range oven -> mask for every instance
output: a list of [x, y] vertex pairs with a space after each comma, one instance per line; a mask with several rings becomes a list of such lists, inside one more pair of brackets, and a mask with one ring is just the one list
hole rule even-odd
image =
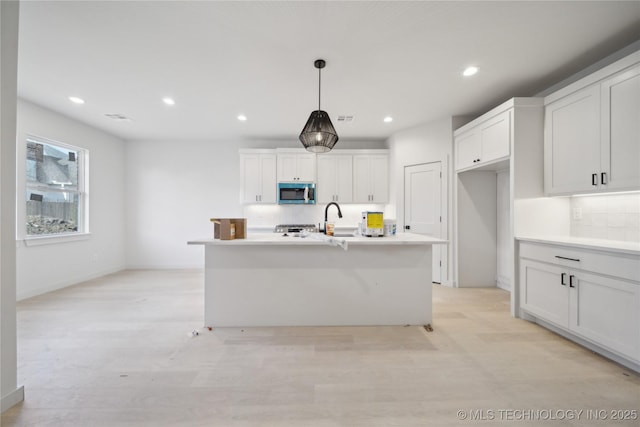
[[316, 183], [278, 183], [278, 204], [316, 204]]

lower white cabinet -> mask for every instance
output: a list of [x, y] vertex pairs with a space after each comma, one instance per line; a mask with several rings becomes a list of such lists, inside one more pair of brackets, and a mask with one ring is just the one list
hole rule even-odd
[[568, 328], [569, 324], [569, 316], [568, 293], [566, 285], [561, 285], [562, 275], [565, 274], [564, 270], [558, 266], [545, 264], [535, 261], [527, 260], [522, 260], [520, 266], [521, 279], [520, 282], [522, 286], [521, 295], [521, 307], [525, 310], [533, 314], [564, 328]]
[[528, 314], [552, 324], [576, 336], [635, 363], [640, 362], [640, 281], [639, 256], [601, 253], [558, 245], [551, 245], [520, 242], [520, 287], [521, 309]]

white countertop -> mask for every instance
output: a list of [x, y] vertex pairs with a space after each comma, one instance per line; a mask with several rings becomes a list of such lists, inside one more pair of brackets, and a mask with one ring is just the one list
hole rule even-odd
[[579, 248], [603, 250], [613, 252], [626, 253], [634, 255], [640, 255], [640, 242], [632, 242], [608, 240], [601, 239], [583, 238], [567, 236], [518, 236], [517, 240], [541, 243], [561, 244]]
[[419, 245], [443, 244], [448, 241], [427, 236], [411, 233], [400, 233], [394, 236], [378, 237], [371, 237], [355, 236], [345, 237], [339, 236], [333, 237], [325, 236], [319, 233], [311, 233], [316, 235], [303, 238], [290, 235], [286, 237], [279, 233], [253, 233], [249, 232], [246, 239], [222, 240], [209, 238], [207, 239], [197, 239], [186, 242], [190, 245], [325, 245], [338, 244], [346, 242], [349, 245]]

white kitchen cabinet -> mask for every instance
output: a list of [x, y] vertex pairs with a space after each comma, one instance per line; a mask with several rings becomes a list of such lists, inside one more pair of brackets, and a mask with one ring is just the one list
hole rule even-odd
[[601, 174], [605, 173], [603, 181], [601, 176], [600, 184], [605, 186], [609, 190], [631, 190], [640, 188], [640, 65], [633, 68], [604, 81], [601, 86], [602, 110], [603, 119], [602, 127], [601, 164]]
[[598, 186], [598, 178], [600, 155], [600, 87], [592, 86], [581, 90], [546, 106], [545, 111], [545, 193], [550, 194], [569, 194], [575, 192], [593, 191]]
[[277, 154], [277, 178], [278, 182], [315, 182], [316, 178], [316, 155], [305, 151], [299, 152], [291, 150], [279, 150]]
[[523, 222], [522, 215], [515, 207], [518, 202], [531, 198], [540, 199], [543, 195], [543, 97], [523, 98], [519, 97], [508, 100], [454, 131], [453, 140], [455, 172], [452, 193], [454, 206], [453, 227], [454, 282], [457, 287], [500, 287], [511, 292], [511, 309], [514, 316], [518, 316], [520, 302], [518, 280], [516, 272], [517, 256], [514, 249], [514, 235]]
[[248, 204], [261, 204], [276, 203], [276, 155], [274, 150], [241, 150], [240, 157], [241, 192], [240, 197], [241, 203]]
[[353, 156], [340, 154], [323, 154], [317, 157], [317, 203], [324, 203], [335, 202], [344, 203], [351, 203], [353, 200]]
[[565, 271], [559, 266], [544, 264], [539, 262], [528, 260], [522, 260], [520, 267], [521, 280], [520, 281], [522, 287], [521, 294], [521, 308], [535, 315], [545, 319], [563, 328], [568, 328], [569, 324], [569, 311], [568, 296], [565, 282], [565, 285], [560, 284], [560, 279], [564, 277]]
[[563, 195], [640, 189], [640, 66], [637, 62], [639, 54], [626, 58], [606, 68], [594, 77], [586, 77], [581, 88], [580, 81], [545, 98], [545, 165], [544, 182], [546, 195]]
[[457, 171], [485, 165], [508, 158], [510, 154], [511, 128], [510, 122], [510, 113], [507, 111], [491, 117], [488, 117], [479, 123], [455, 136], [456, 166]]
[[354, 203], [388, 203], [389, 181], [389, 177], [388, 154], [362, 154], [353, 156], [353, 199]]
[[520, 242], [520, 264], [521, 308], [526, 313], [556, 326], [579, 338], [636, 363], [640, 362], [640, 272], [637, 267], [640, 257], [626, 254], [604, 253], [559, 245]]

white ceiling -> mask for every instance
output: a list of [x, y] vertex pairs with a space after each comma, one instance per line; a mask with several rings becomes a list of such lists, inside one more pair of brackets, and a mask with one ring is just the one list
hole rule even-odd
[[[296, 139], [310, 112], [317, 108], [318, 74], [312, 63], [319, 57], [328, 61], [322, 73], [322, 109], [328, 111], [341, 138], [379, 139], [405, 128], [448, 116], [478, 114], [511, 97], [533, 95], [640, 38], [640, 2], [594, 1], [543, 2], [379, 1], [375, 2], [249, 1], [216, 2], [212, 1], [45, 1], [22, 1], [20, 14], [19, 65], [19, 96], [128, 140], [221, 140], [247, 138]], [[467, 65], [477, 65], [481, 70], [475, 77], [463, 78], [460, 74]], [[130, 122], [115, 121], [104, 116], [116, 113], [132, 118]], [[355, 115], [352, 123], [336, 123], [337, 115]], [[67, 101], [71, 94], [87, 100], [81, 107]], [[177, 104], [171, 108], [161, 102], [163, 96], [173, 96]], [[235, 119], [240, 112], [249, 118], [245, 123]], [[381, 120], [389, 114], [395, 120], [388, 125]]]

